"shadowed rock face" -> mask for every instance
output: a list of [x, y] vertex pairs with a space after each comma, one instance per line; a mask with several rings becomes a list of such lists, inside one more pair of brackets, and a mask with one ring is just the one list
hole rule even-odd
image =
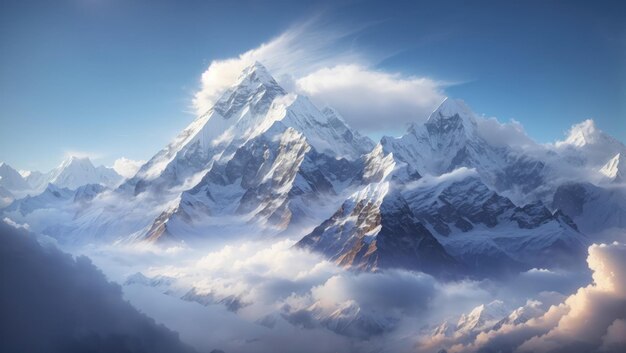
[[552, 203], [552, 207], [561, 211], [575, 222], [582, 231], [591, 233], [614, 228], [626, 228], [626, 189], [618, 187], [599, 187], [589, 183], [567, 183], [558, 187], [553, 197]]
[[392, 188], [387, 182], [373, 183], [367, 186], [368, 193], [357, 193], [346, 201], [337, 212], [301, 240], [297, 245], [325, 254], [330, 259], [343, 266], [369, 271], [387, 268], [406, 268], [438, 275], [469, 274], [481, 277], [490, 274], [505, 273], [527, 269], [539, 263], [546, 266], [551, 266], [556, 263], [569, 263], [584, 251], [585, 243], [574, 222], [562, 212], [551, 213], [540, 201], [519, 208], [510, 200], [487, 187], [474, 173], [467, 172], [469, 176], [451, 176], [436, 182], [427, 181], [415, 184], [394, 183]]
[[123, 299], [120, 287], [107, 281], [102, 273], [85, 257], [74, 258], [54, 248], [41, 246], [27, 233], [10, 227], [0, 221], [0, 281], [0, 308], [2, 312], [0, 334], [3, 350], [13, 352], [50, 352], [54, 353], [91, 352], [131, 352], [135, 353], [162, 352], [194, 352], [179, 341], [178, 335], [139, 312]]
[[342, 266], [370, 271], [388, 268], [404, 268], [418, 270], [428, 273], [441, 275], [454, 273], [458, 264], [425, 227], [417, 221], [405, 200], [396, 192], [384, 197], [382, 203], [366, 199], [358, 200], [354, 205], [346, 203], [331, 217], [306, 236], [296, 245], [326, 254], [329, 258]]
[[384, 268], [403, 268], [418, 269], [424, 272], [439, 275], [451, 275], [458, 271], [457, 261], [452, 258], [424, 225], [418, 221], [403, 198], [399, 197], [395, 200], [391, 199], [387, 202], [383, 202], [382, 207], [381, 230], [377, 237], [376, 241], [378, 264]]

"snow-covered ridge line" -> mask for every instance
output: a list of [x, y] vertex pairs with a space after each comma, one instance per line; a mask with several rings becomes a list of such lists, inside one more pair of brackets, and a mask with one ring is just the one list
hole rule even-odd
[[[285, 91], [259, 62], [243, 70], [237, 82], [218, 98], [215, 104], [140, 168], [136, 175], [117, 186], [118, 177], [84, 159], [72, 158], [49, 174], [29, 173], [28, 180], [40, 182], [42, 191], [51, 180], [56, 187], [3, 211], [20, 223], [32, 223], [32, 229], [51, 236], [89, 234], [91, 239], [123, 244], [141, 242], [193, 244], [221, 236], [280, 236], [288, 234], [301, 239], [299, 246], [317, 251], [343, 266], [372, 271], [398, 266], [446, 276], [458, 271], [485, 274], [490, 269], [517, 271], [539, 265], [556, 266], [578, 256], [589, 240], [585, 237], [610, 227], [626, 228], [626, 204], [620, 178], [625, 146], [587, 122], [573, 128], [568, 139], [558, 144], [529, 148], [498, 143], [486, 138], [483, 126], [485, 119], [474, 113], [463, 101], [446, 98], [423, 125], [413, 124], [402, 137], [383, 137], [377, 145], [351, 128], [334, 108], [320, 109], [306, 97]], [[7, 172], [6, 183], [12, 178], [18, 183], [24, 176], [1, 165]], [[1, 189], [3, 200], [13, 201], [13, 190]], [[599, 210], [610, 210], [602, 222], [597, 222]], [[63, 187], [73, 190], [83, 188], [79, 195], [63, 192]], [[105, 185], [109, 189], [99, 189], [83, 185]]]

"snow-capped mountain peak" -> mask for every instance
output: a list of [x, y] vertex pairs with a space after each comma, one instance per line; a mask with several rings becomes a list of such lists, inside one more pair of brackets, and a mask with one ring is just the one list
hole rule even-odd
[[239, 77], [235, 86], [239, 86], [246, 81], [251, 82], [260, 83], [266, 85], [278, 85], [275, 79], [269, 72], [266, 67], [256, 60], [254, 63], [243, 70]]
[[142, 192], [149, 185], [158, 185], [170, 188], [184, 183], [188, 180], [199, 180], [211, 167], [213, 163], [226, 163], [241, 146], [261, 135], [278, 122], [303, 134], [310, 145], [318, 152], [353, 160], [368, 152], [373, 147], [373, 143], [352, 130], [336, 115], [329, 116], [322, 112], [306, 97], [286, 92], [261, 64], [257, 62], [243, 70], [237, 83], [225, 91], [212, 108], [193, 122], [171, 143], [157, 154], [140, 169], [136, 176], [127, 183], [137, 193]]
[[274, 99], [279, 96], [287, 94], [283, 89], [270, 74], [264, 66], [257, 62], [244, 69], [240, 75], [237, 81], [232, 87], [225, 91], [215, 105], [209, 112], [214, 111], [220, 114], [222, 118], [227, 119], [237, 115], [237, 118], [244, 116], [247, 110], [252, 110], [253, 115], [263, 115]]
[[612, 158], [600, 169], [600, 173], [610, 179], [614, 181], [620, 181], [624, 180], [624, 173], [622, 170], [626, 165], [626, 161], [624, 161], [625, 157], [622, 153], [618, 153]]
[[554, 145], [556, 151], [570, 163], [579, 167], [585, 165], [597, 171], [602, 168], [607, 161], [619, 154], [626, 155], [626, 147], [624, 144], [598, 128], [593, 120], [588, 119], [571, 127], [565, 140], [561, 141], [556, 141]]
[[467, 315], [463, 314], [460, 318], [457, 324], [457, 332], [466, 333], [483, 329], [492, 326], [498, 322], [503, 318], [507, 316], [508, 312], [505, 307], [503, 302], [499, 300], [496, 300], [485, 305], [480, 305], [476, 307]]
[[446, 98], [434, 112], [429, 117], [426, 123], [427, 128], [437, 128], [438, 130], [447, 131], [453, 128], [458, 128], [462, 126], [467, 133], [473, 133], [476, 129], [476, 119], [475, 115], [467, 105], [463, 101], [458, 99]]
[[4, 162], [0, 162], [0, 185], [10, 191], [21, 190], [28, 189], [29, 187], [27, 183], [20, 174], [20, 173]]
[[52, 171], [48, 180], [49, 182], [58, 186], [71, 189], [75, 189], [83, 185], [90, 184], [102, 184], [108, 186], [116, 186], [123, 178], [111, 168], [107, 168], [103, 166], [95, 167], [88, 157], [81, 157], [71, 156], [65, 160], [56, 168]]
[[595, 123], [592, 119], [588, 119], [580, 123], [572, 126], [569, 132], [567, 137], [564, 141], [560, 141], [556, 143], [557, 147], [564, 146], [568, 145], [576, 147], [582, 147], [589, 144], [594, 144], [598, 142], [601, 137], [601, 131], [596, 127]]
[[70, 157], [64, 160], [59, 167], [61, 169], [65, 169], [69, 168], [78, 169], [89, 170], [87, 169], [95, 168], [94, 167], [91, 161], [88, 157], [84, 157], [70, 156]]

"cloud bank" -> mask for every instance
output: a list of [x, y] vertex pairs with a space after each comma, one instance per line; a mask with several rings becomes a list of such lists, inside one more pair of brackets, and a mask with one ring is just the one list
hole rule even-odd
[[15, 352], [161, 352], [194, 352], [190, 348], [181, 343], [177, 334], [140, 313], [122, 298], [120, 287], [107, 281], [86, 257], [73, 258], [52, 247], [43, 248], [29, 233], [0, 222], [0, 282], [0, 308], [2, 312], [0, 334], [3, 350]]
[[119, 174], [125, 178], [130, 178], [134, 176], [139, 169], [146, 161], [144, 160], [132, 160], [125, 157], [122, 157], [114, 161], [113, 169]]
[[[125, 289], [132, 293], [131, 302], [180, 333], [182, 338], [198, 349], [217, 347], [227, 352], [325, 352], [329, 351], [358, 352], [375, 348], [380, 349], [390, 344], [398, 345], [398, 351], [412, 351], [413, 340], [404, 335], [408, 332], [416, 333], [426, 323], [439, 320], [441, 316], [468, 309], [486, 300], [492, 300], [491, 294], [481, 288], [478, 282], [442, 283], [423, 273], [400, 270], [391, 270], [379, 273], [359, 273], [345, 270], [317, 255], [292, 246], [295, 241], [286, 239], [272, 242], [247, 242], [227, 245], [198, 257], [188, 256], [183, 260], [178, 256], [175, 262], [164, 257], [138, 274], [129, 275]], [[197, 320], [203, 320], [212, 333], [195, 333], [196, 322], [184, 322], [179, 318], [187, 316], [186, 311], [212, 313]], [[144, 298], [155, 293], [163, 293], [177, 304], [170, 308], [164, 306], [162, 298], [153, 305]], [[310, 344], [317, 340], [327, 342], [323, 345]]]
[[348, 122], [355, 128], [368, 132], [381, 131], [393, 126], [400, 128], [411, 122], [422, 122], [445, 98], [443, 91], [443, 84], [428, 78], [405, 76], [398, 73], [387, 73], [352, 64], [348, 64], [320, 69], [296, 80], [297, 90], [309, 96], [319, 104], [332, 106], [347, 117]]
[[477, 119], [478, 134], [492, 145], [503, 147], [507, 146], [515, 148], [522, 148], [526, 149], [537, 146], [537, 143], [528, 136], [521, 123], [515, 120], [506, 123], [502, 123], [495, 118], [481, 118]]

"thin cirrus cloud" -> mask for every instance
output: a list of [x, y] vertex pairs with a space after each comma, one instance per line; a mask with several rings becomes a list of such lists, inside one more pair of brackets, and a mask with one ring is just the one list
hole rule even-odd
[[81, 158], [88, 158], [91, 160], [96, 160], [100, 159], [104, 157], [104, 154], [97, 152], [89, 151], [75, 150], [69, 149], [71, 150], [65, 150], [63, 154], [63, 159], [66, 160], [72, 157]]
[[319, 107], [328, 105], [338, 110], [351, 126], [367, 133], [380, 131], [381, 128], [390, 129], [403, 129], [407, 123], [423, 121], [428, 115], [445, 97], [444, 88], [447, 84], [430, 78], [409, 76], [398, 73], [389, 73], [373, 68], [377, 57], [381, 57], [381, 53], [365, 53], [342, 44], [358, 30], [321, 29], [312, 21], [300, 26], [292, 28], [273, 39], [236, 57], [213, 61], [202, 75], [200, 88], [193, 97], [193, 104], [196, 114], [200, 115], [206, 112], [226, 89], [236, 83], [238, 76], [243, 69], [256, 61], [262, 62], [285, 89], [309, 96]]

